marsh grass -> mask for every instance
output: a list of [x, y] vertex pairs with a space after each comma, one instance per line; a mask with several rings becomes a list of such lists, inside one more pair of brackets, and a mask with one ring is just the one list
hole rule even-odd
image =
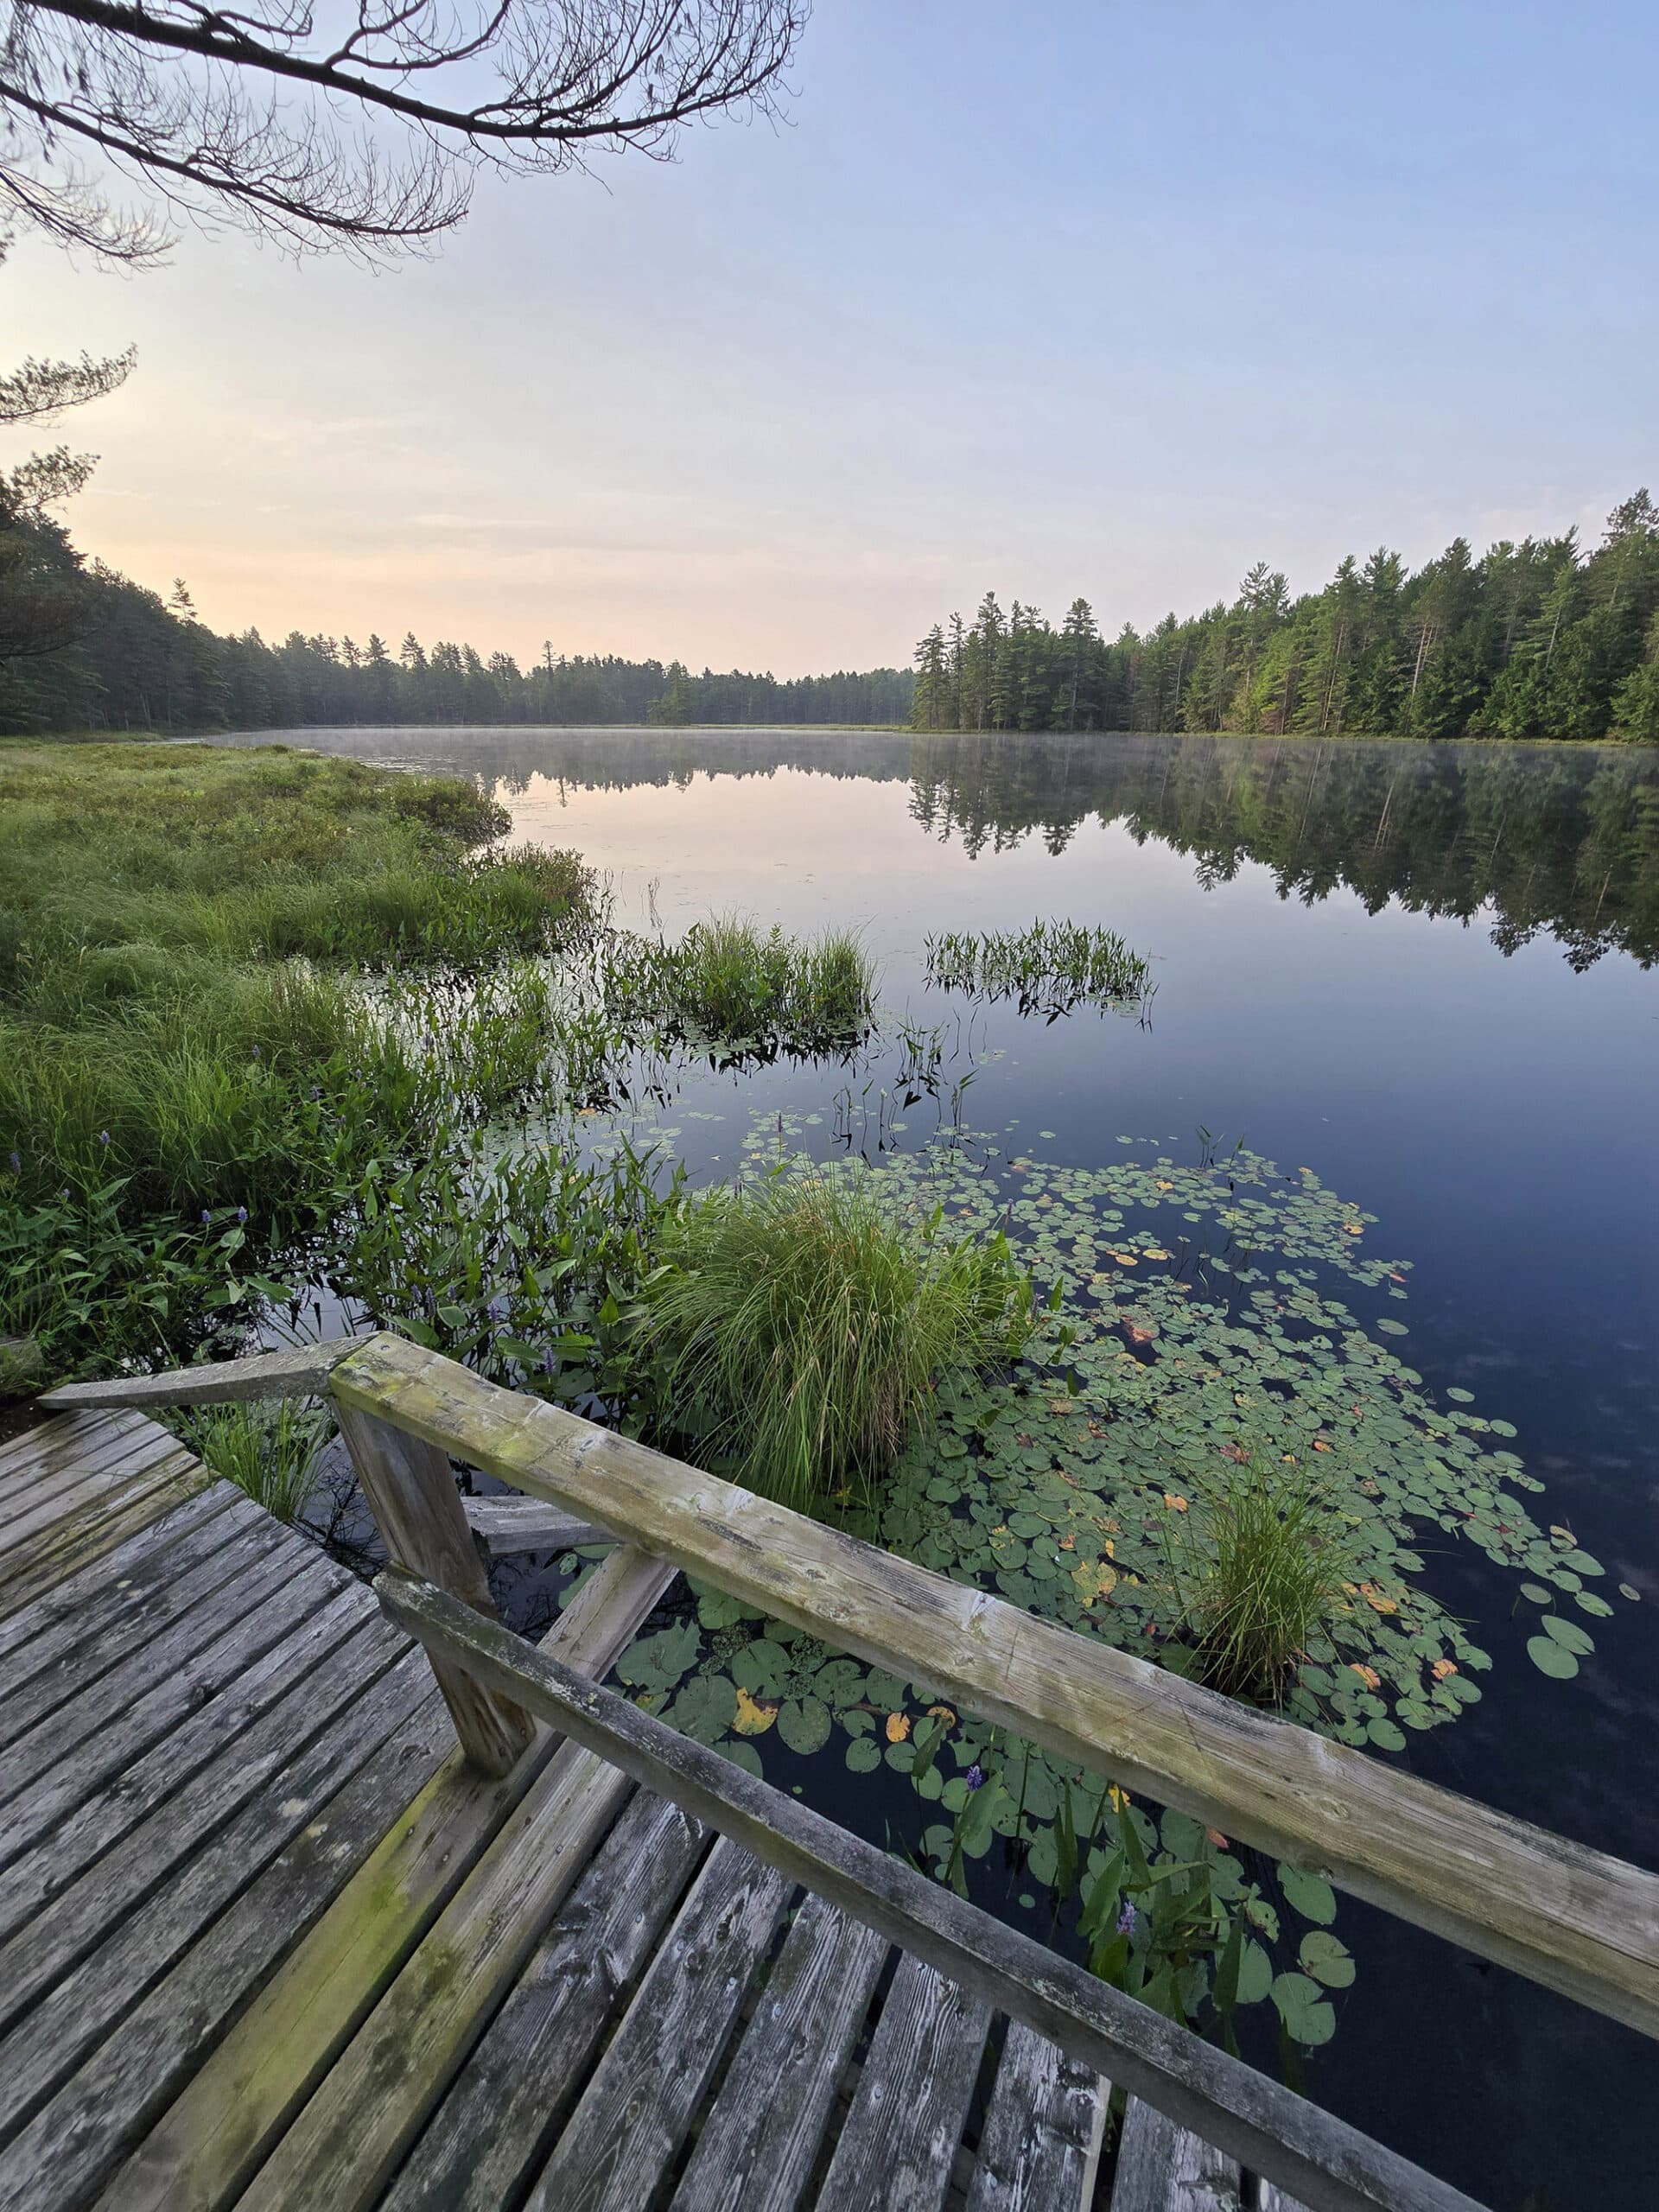
[[651, 1294], [645, 1337], [659, 1363], [659, 1396], [672, 1410], [670, 1419], [738, 1482], [800, 1510], [866, 1497], [914, 1430], [929, 1418], [936, 1387], [947, 1377], [1010, 1360], [1021, 1350], [1033, 1321], [1033, 1288], [1002, 1237], [956, 1242], [940, 1235], [940, 1216], [897, 1208], [881, 1190], [879, 1171], [857, 1175], [810, 1170], [780, 1174], [753, 1186], [705, 1193], [663, 1227], [658, 1250], [665, 1272]]
[[1116, 933], [1102, 928], [1038, 919], [1025, 931], [977, 933], [950, 931], [926, 939], [929, 979], [941, 987], [1017, 1001], [1021, 1014], [1044, 1014], [1052, 1020], [1080, 1005], [1143, 1007], [1153, 990], [1149, 963]]
[[1193, 1526], [1172, 1565], [1172, 1579], [1196, 1644], [1198, 1676], [1211, 1688], [1260, 1705], [1277, 1705], [1313, 1638], [1338, 1639], [1353, 1571], [1326, 1489], [1306, 1471], [1254, 1451], [1192, 1512]]
[[232, 1482], [276, 1519], [291, 1525], [301, 1518], [319, 1486], [321, 1458], [334, 1433], [334, 1422], [322, 1408], [289, 1400], [219, 1407], [175, 1416], [175, 1430], [209, 1469]]
[[877, 977], [874, 963], [855, 931], [829, 930], [814, 938], [795, 938], [776, 926], [765, 932], [747, 916], [728, 912], [694, 925], [676, 944], [641, 938], [620, 939], [607, 950], [602, 977], [606, 1007], [612, 1019], [637, 1035], [647, 1028], [714, 1045], [736, 1053], [792, 1052], [814, 1056], [847, 1051], [859, 1043], [873, 1027]]

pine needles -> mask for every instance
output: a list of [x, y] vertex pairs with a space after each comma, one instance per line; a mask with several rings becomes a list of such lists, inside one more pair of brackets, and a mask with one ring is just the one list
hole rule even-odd
[[936, 1384], [948, 1376], [993, 1365], [1017, 1355], [1033, 1325], [1033, 1288], [1001, 1236], [977, 1243], [942, 1237], [939, 1217], [896, 1210], [881, 1191], [879, 1170], [853, 1175], [805, 1169], [734, 1192], [713, 1192], [687, 1208], [663, 1237], [667, 1274], [654, 1295], [646, 1331], [662, 1365], [661, 1394], [700, 1452], [741, 1484], [799, 1510], [857, 1497], [878, 1480], [914, 1429], [928, 1418]]

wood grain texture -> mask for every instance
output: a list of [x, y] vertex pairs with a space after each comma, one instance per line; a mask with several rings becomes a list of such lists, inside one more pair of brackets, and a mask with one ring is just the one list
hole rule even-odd
[[1653, 2035], [1659, 2032], [1659, 1877], [1512, 1819], [1291, 1724], [1274, 1719], [1121, 1651], [863, 1543], [539, 1401], [491, 1385], [449, 1361], [386, 1335], [369, 1339], [333, 1370], [336, 1402], [372, 1411], [527, 1492], [598, 1519], [734, 1595], [1041, 1745], [1275, 1855], [1321, 1872], [1355, 1894]]
[[296, 1346], [230, 1361], [167, 1370], [157, 1374], [111, 1378], [64, 1385], [40, 1394], [36, 1402], [53, 1410], [114, 1407], [135, 1408], [255, 1401], [264, 1398], [314, 1395], [325, 1391], [332, 1368], [351, 1348], [353, 1339], [343, 1338], [315, 1344]]
[[[391, 1559], [489, 1617], [495, 1616], [487, 1575], [474, 1548], [447, 1453], [355, 1408], [341, 1406], [338, 1416], [359, 1481]], [[481, 1772], [495, 1777], [505, 1774], [527, 1749], [535, 1732], [530, 1716], [509, 1697], [492, 1694], [466, 1675], [434, 1660], [434, 1669], [466, 1759]]]
[[[224, 1834], [241, 1835], [251, 1871], [269, 1835], [272, 1852], [287, 1840], [286, 1815], [262, 1804], [260, 1795], [301, 1761], [310, 1745], [369, 1692], [402, 1646], [365, 1621], [344, 1647], [317, 1665], [304, 1696], [289, 1699], [225, 1749], [217, 1759], [130, 1830], [118, 1851], [96, 1861], [24, 1919], [0, 1948], [0, 2025], [9, 2029], [35, 2003], [60, 1992], [80, 1963], [120, 1929], [124, 1917], [168, 1893], [169, 1881], [189, 1890], [193, 1862], [214, 1858]], [[39, 1854], [50, 1855], [50, 1834], [17, 1871], [25, 1877]], [[194, 1878], [214, 1893], [215, 1877], [199, 1866]], [[193, 1926], [175, 1893], [186, 1942]]]
[[0, 1756], [0, 1865], [16, 1856], [257, 1660], [345, 1586], [346, 1571], [315, 1554], [301, 1565], [279, 1555], [259, 1562], [216, 1591], [157, 1643], [65, 1703]]
[[978, 2150], [965, 2212], [1089, 2212], [1093, 2194], [1109, 2086], [1090, 2069], [1067, 2059], [1057, 2046], [1018, 2021], [1010, 2022]]
[[589, 1753], [568, 1744], [559, 1751], [502, 1827], [467, 1880], [442, 1913], [245, 2191], [238, 2212], [294, 2212], [296, 2206], [327, 2205], [331, 2212], [363, 2212], [376, 2202], [543, 1932], [633, 1790], [626, 1778]]
[[240, 1538], [250, 1535], [264, 1516], [241, 1493], [225, 1484], [179, 1509], [179, 1527], [168, 1528], [175, 1515], [153, 1527], [167, 1534], [139, 1537], [84, 1586], [59, 1593], [13, 1620], [32, 1619], [33, 1633], [0, 1650], [10, 1694], [0, 1712], [0, 1746], [11, 1742], [32, 1723], [41, 1695], [54, 1702], [69, 1686], [88, 1683], [124, 1656], [147, 1643], [188, 1606], [232, 1574]]
[[[197, 1935], [168, 1973], [97, 2046], [0, 2159], [0, 2200], [10, 2212], [56, 2212], [86, 2204], [240, 2010], [257, 1996], [276, 1963], [328, 1903], [383, 1834], [392, 1808], [408, 1799], [447, 1752], [448, 1717], [423, 1662], [406, 1660], [388, 1673], [325, 1737], [333, 1774], [302, 1762], [321, 1789], [275, 1857], [246, 1872], [232, 1903]], [[178, 1886], [190, 1896], [192, 1867]]]
[[895, 1975], [852, 2103], [817, 2200], [816, 2212], [938, 2212], [944, 2200], [990, 2024], [990, 2007], [918, 1959], [906, 1955]]
[[[0, 1802], [12, 1793], [14, 1770], [29, 1778], [103, 1726], [167, 1675], [179, 1658], [202, 1649], [218, 1630], [227, 1606], [233, 1619], [239, 1606], [256, 1601], [251, 1589], [234, 1596], [254, 1573], [280, 1580], [316, 1560], [315, 1551], [267, 1519], [260, 1525], [243, 1526], [233, 1544], [207, 1544], [195, 1562], [175, 1562], [175, 1570], [140, 1614], [116, 1605], [107, 1619], [101, 1607], [92, 1612], [80, 1636], [54, 1659], [23, 1675], [0, 1714]], [[45, 1754], [29, 1738], [41, 1725], [50, 1725], [50, 1745]]]
[[[238, 1743], [257, 1722], [297, 1690], [303, 1694], [318, 1720], [327, 1680], [312, 1681], [330, 1655], [365, 1625], [364, 1592], [354, 1585], [327, 1601], [308, 1620], [131, 1765], [119, 1771], [55, 1826], [37, 1847], [7, 1867], [0, 1882], [0, 1943], [38, 1914], [93, 1863], [170, 1800], [168, 1827], [187, 1848], [191, 1802], [184, 1789], [237, 1743], [236, 1781], [251, 1789], [257, 1777], [257, 1737]], [[216, 1815], [228, 1814], [238, 1800], [219, 1770], [204, 1784]], [[294, 1722], [286, 1715], [267, 1731], [284, 1740]]]
[[221, 1480], [204, 1489], [112, 1548], [107, 1560], [99, 1559], [67, 1573], [37, 1597], [7, 1611], [0, 1604], [0, 1654], [10, 1678], [14, 1669], [20, 1681], [72, 1647], [86, 1630], [89, 1602], [101, 1620], [143, 1605], [171, 1579], [177, 1560], [188, 1555], [181, 1548], [195, 1542], [208, 1524], [233, 1510], [251, 1516], [259, 1511], [235, 1486]]
[[633, 2212], [653, 2201], [679, 2148], [790, 1895], [789, 1881], [729, 1839], [716, 1844], [525, 2203], [525, 2212]]
[[[10, 2212], [31, 2201], [50, 2205], [52, 2171], [92, 2126], [101, 2095], [78, 2096], [36, 2128], [32, 2119], [93, 2053], [110, 2062], [136, 2050], [117, 2024], [190, 1950], [196, 1940], [278, 1855], [299, 1845], [329, 1800], [425, 1695], [423, 1661], [410, 1652], [377, 1677], [366, 1648], [367, 1676], [312, 1744], [282, 1766], [249, 1803], [124, 1918], [118, 1905], [101, 1923], [111, 1932], [66, 1974], [53, 1973], [48, 1986], [0, 2043], [0, 2137], [22, 2131], [0, 2158], [0, 2201]], [[119, 1875], [129, 1856], [124, 1851], [97, 1866], [77, 1905], [99, 1933], [97, 1880]], [[17, 1950], [27, 1964], [35, 1956], [32, 1945], [64, 1941], [62, 1917], [48, 1914], [23, 1931]], [[160, 2083], [147, 2076], [144, 2094], [158, 2094]]]
[[834, 2108], [837, 2088], [869, 2007], [889, 1947], [884, 1939], [819, 1897], [808, 1897], [803, 1904], [745, 2031], [672, 2201], [672, 2212], [790, 2212], [801, 2202]]
[[[222, 2038], [109, 2188], [106, 2212], [208, 2212], [234, 2202], [269, 2150], [369, 2014], [422, 1937], [466, 1879], [486, 1845], [557, 1747], [550, 1733], [505, 1778], [487, 1783], [454, 1751], [399, 1816], [260, 1993], [257, 2005]], [[543, 1643], [579, 1671], [603, 1677], [675, 1578], [677, 1571], [631, 1549], [618, 1549], [568, 1602]]]
[[1238, 2165], [1220, 2152], [1140, 2101], [1133, 2098], [1127, 2107], [1120, 2140], [1110, 2202], [1111, 2212], [1241, 2212], [1241, 2177]]
[[441, 2202], [448, 2212], [492, 2212], [520, 2201], [563, 2127], [588, 2074], [595, 2048], [622, 2008], [635, 1980], [709, 1846], [709, 1834], [665, 1801], [641, 1791], [631, 1802], [412, 2151], [378, 2212], [415, 2212]]
[[1070, 2056], [1148, 2100], [1246, 2164], [1291, 2190], [1315, 2212], [1469, 2212], [1471, 2200], [1319, 2109], [810, 1809], [618, 1697], [591, 1684], [430, 1586], [390, 1568], [377, 1580], [376, 1593], [394, 1618], [486, 1679], [516, 1692], [541, 1717], [709, 1825], [735, 1838], [815, 1893], [825, 1897], [991, 2005], [1057, 2042]]
[[559, 1550], [616, 1541], [613, 1531], [540, 1501], [519, 1497], [505, 1498], [493, 1497], [463, 1498], [462, 1503], [467, 1521], [475, 1538], [480, 1539], [493, 1555], [505, 1555], [529, 1551]]
[[168, 1437], [165, 1449], [141, 1470], [134, 1470], [118, 1490], [41, 1533], [40, 1538], [0, 1560], [0, 1615], [28, 1604], [91, 1562], [103, 1558], [133, 1535], [219, 1479]]

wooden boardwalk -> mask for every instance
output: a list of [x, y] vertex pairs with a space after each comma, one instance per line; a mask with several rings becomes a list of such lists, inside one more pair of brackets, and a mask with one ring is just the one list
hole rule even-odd
[[[465, 1763], [428, 1658], [357, 1580], [204, 1470], [153, 1421], [125, 1411], [64, 1414], [0, 1447], [0, 2202], [5, 2212], [207, 2212], [207, 2208], [472, 2212], [921, 2212], [951, 2205], [974, 2212], [1216, 2212], [1289, 2202], [1138, 2101], [1115, 2128], [1100, 2075], [597, 1756], [542, 1729], [507, 1775], [492, 1780]], [[550, 1656], [601, 1680], [675, 1579], [676, 1567], [620, 1544], [543, 1640]]]

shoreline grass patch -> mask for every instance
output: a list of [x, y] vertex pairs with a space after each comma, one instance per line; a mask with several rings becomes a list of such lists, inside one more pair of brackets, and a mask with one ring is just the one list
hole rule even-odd
[[928, 937], [925, 943], [929, 981], [942, 988], [1015, 1001], [1022, 1015], [1043, 1014], [1052, 1020], [1083, 1004], [1135, 1010], [1143, 1007], [1154, 990], [1148, 961], [1128, 947], [1121, 935], [1103, 928], [1037, 919], [1027, 930], [982, 932], [950, 931]]
[[652, 1294], [645, 1336], [659, 1365], [659, 1391], [677, 1427], [739, 1483], [800, 1510], [852, 1500], [872, 1491], [907, 1440], [931, 1420], [934, 1392], [942, 1381], [1000, 1364], [1020, 1352], [1033, 1324], [1033, 1287], [1001, 1236], [953, 1239], [941, 1234], [941, 1213], [908, 1208], [874, 1170], [856, 1174], [804, 1170], [702, 1196], [664, 1226], [658, 1249], [666, 1273]]

